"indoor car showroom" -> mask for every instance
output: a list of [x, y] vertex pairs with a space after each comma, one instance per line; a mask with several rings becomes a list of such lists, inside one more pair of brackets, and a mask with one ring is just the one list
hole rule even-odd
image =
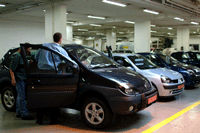
[[92, 132], [155, 133], [199, 133], [200, 113], [200, 11], [200, 0], [0, 0], [0, 104], [0, 133], [37, 133]]

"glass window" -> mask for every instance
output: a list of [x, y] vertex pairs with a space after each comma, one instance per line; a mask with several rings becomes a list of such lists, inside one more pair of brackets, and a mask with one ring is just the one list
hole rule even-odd
[[[88, 68], [91, 69], [99, 68], [112, 67], [118, 67], [117, 63], [116, 63], [112, 60], [110, 59], [100, 52], [97, 51], [89, 48], [81, 48], [79, 49], [73, 49], [77, 52], [75, 52], [77, 56], [76, 57], [80, 62]], [[70, 53], [73, 51], [69, 51]]]
[[[36, 48], [32, 48], [31, 50], [31, 54], [27, 57], [28, 63], [29, 61], [29, 65], [30, 73], [33, 74], [59, 74], [72, 73], [72, 63], [68, 61], [68, 60], [61, 56], [57, 54], [53, 53], [50, 51], [40, 48], [41, 49]], [[49, 69], [50, 68], [52, 69]]]
[[149, 60], [140, 55], [135, 55], [131, 56], [128, 56], [129, 59], [140, 69], [148, 69], [157, 68], [157, 65], [156, 65]]
[[168, 56], [163, 54], [158, 56], [163, 59], [166, 63], [170, 65], [175, 64], [180, 62], [171, 56]]

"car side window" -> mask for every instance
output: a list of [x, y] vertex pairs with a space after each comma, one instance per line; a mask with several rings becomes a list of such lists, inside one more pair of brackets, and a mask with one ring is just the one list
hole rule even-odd
[[132, 66], [129, 61], [125, 58], [123, 57], [119, 57], [115, 56], [114, 59], [116, 61], [120, 60], [123, 61], [123, 66], [128, 67], [132, 67]]
[[182, 59], [189, 59], [189, 57], [188, 53], [183, 53], [182, 55]]
[[163, 64], [161, 60], [154, 55], [149, 55], [148, 59], [152, 60], [150, 61], [159, 66], [163, 66]]
[[[44, 49], [40, 48], [41, 49], [36, 48], [32, 48], [31, 51], [31, 53], [29, 57], [27, 57], [28, 62], [29, 66], [30, 74], [59, 74], [72, 73], [72, 63], [71, 63], [63, 57], [61, 56]], [[46, 61], [44, 56], [45, 55], [44, 52], [49, 52], [47, 59]], [[43, 53], [43, 54], [40, 55], [39, 52]], [[50, 69], [51, 68], [53, 69]]]

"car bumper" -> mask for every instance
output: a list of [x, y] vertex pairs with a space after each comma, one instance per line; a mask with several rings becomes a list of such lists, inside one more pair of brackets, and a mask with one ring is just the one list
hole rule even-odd
[[195, 86], [199, 84], [200, 84], [200, 75], [194, 75], [196, 76], [192, 76], [184, 77], [186, 84], [185, 82], [185, 86], [189, 86], [187, 87], [191, 86]]
[[[157, 101], [157, 94], [156, 90], [153, 90], [142, 94], [130, 96], [118, 97], [119, 96], [113, 97], [110, 99], [109, 100], [110, 106], [114, 114], [124, 115], [125, 114], [130, 114], [144, 109]], [[154, 99], [156, 96], [156, 100]], [[147, 102], [151, 101], [150, 103]], [[152, 101], [151, 100], [152, 98]]]
[[179, 95], [183, 93], [185, 88], [185, 87], [184, 83], [185, 85], [184, 81], [183, 83], [173, 85], [167, 84], [163, 84], [163, 86], [161, 86], [162, 88], [162, 91], [160, 87], [161, 93], [160, 91], [159, 93], [159, 96], [174, 96]]

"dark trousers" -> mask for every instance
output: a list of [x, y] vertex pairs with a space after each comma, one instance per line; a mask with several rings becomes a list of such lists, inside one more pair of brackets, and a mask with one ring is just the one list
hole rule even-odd
[[56, 107], [50, 107], [48, 108], [43, 108], [37, 109], [37, 112], [36, 117], [37, 121], [38, 121], [42, 122], [43, 120], [43, 116], [46, 115], [50, 118], [51, 122], [52, 123], [57, 122], [57, 120], [60, 114], [60, 110]]

